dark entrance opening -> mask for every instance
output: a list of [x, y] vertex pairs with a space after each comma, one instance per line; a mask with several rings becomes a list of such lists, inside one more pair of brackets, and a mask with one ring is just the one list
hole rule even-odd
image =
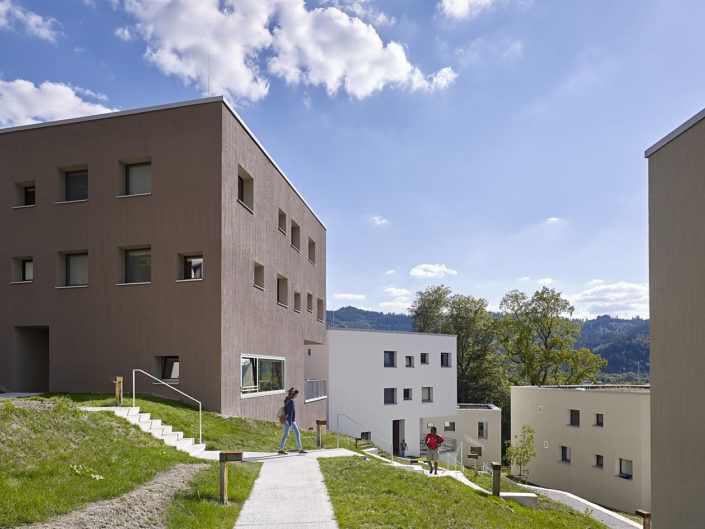
[[392, 437], [393, 453], [398, 456], [401, 455], [400, 445], [404, 437], [404, 426], [405, 420], [393, 420], [393, 428]]
[[49, 326], [41, 327], [14, 327], [13, 338], [13, 379], [12, 390], [19, 392], [44, 392], [49, 391]]

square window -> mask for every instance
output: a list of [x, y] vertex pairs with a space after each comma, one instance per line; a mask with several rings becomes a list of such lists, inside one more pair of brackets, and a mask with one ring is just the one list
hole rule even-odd
[[314, 312], [313, 311], [313, 297], [311, 293], [308, 293], [307, 296], [307, 311], [310, 313]]
[[429, 364], [429, 354], [427, 353], [420, 353], [420, 363], [423, 364]]
[[385, 405], [390, 404], [396, 404], [396, 388], [384, 388], [384, 403]]
[[482, 455], [482, 447], [476, 446], [471, 446], [470, 448], [470, 452], [471, 454], [475, 454], [481, 457]]
[[254, 192], [253, 179], [242, 167], [239, 167], [238, 174], [238, 202], [239, 202], [252, 212], [254, 208], [253, 196]]
[[433, 388], [431, 387], [422, 387], [422, 402], [432, 402], [433, 400]]
[[36, 189], [34, 185], [24, 187], [23, 192], [23, 201], [22, 205], [26, 205], [27, 206], [31, 205], [35, 205], [36, 203], [35, 193]]
[[323, 322], [325, 318], [325, 310], [324, 303], [323, 299], [319, 298], [317, 298], [317, 319], [319, 322]]
[[264, 281], [264, 266], [256, 262], [254, 264], [254, 286], [259, 289], [264, 290], [265, 286]]
[[284, 234], [286, 234], [287, 219], [286, 214], [283, 210], [279, 209], [278, 212], [278, 229]]
[[405, 356], [405, 367], [409, 368], [413, 368], [414, 366], [414, 357], [412, 356]]
[[444, 431], [450, 431], [454, 432], [455, 430], [455, 422], [453, 421], [445, 421], [444, 424]]
[[27, 259], [22, 259], [21, 264], [21, 281], [33, 281], [33, 258]]
[[152, 190], [152, 167], [151, 162], [125, 164], [125, 177], [124, 195], [131, 195], [150, 194]]
[[85, 170], [67, 171], [63, 174], [65, 182], [64, 183], [64, 201], [71, 201], [86, 200], [88, 197], [88, 171], [84, 169]]
[[570, 447], [565, 446], [561, 446], [561, 457], [560, 461], [562, 462], [569, 463], [571, 462], [571, 451]]
[[300, 251], [300, 228], [298, 224], [292, 220], [291, 223], [291, 245], [296, 251]]
[[277, 277], [277, 303], [284, 307], [288, 307], [288, 279], [285, 277], [278, 274]]
[[163, 380], [178, 381], [179, 377], [179, 356], [162, 356], [158, 357], [160, 368], [160, 378]]
[[621, 458], [619, 460], [619, 477], [626, 479], [633, 479], [633, 464], [632, 460], [629, 460]]
[[598, 468], [602, 469], [603, 467], [604, 460], [602, 455], [596, 454], [595, 455], [595, 467]]
[[384, 351], [384, 367], [396, 367], [396, 352], [394, 351]]
[[412, 400], [412, 389], [410, 388], [404, 388], [403, 391], [403, 399], [406, 400]]
[[571, 409], [570, 412], [570, 426], [579, 427], [580, 425], [580, 411], [578, 410]]
[[441, 367], [451, 367], [451, 359], [450, 361], [451, 354], [446, 352], [442, 352], [441, 355]]
[[294, 294], [294, 308], [295, 312], [301, 312], [301, 295], [300, 293], [295, 291]]
[[316, 244], [314, 240], [310, 238], [308, 240], [308, 259], [311, 263], [315, 264], [316, 262]]
[[604, 426], [604, 418], [602, 413], [596, 413], [595, 418], [595, 426], [602, 427]]
[[147, 283], [151, 282], [151, 248], [124, 249], [124, 283]]
[[183, 271], [181, 279], [187, 280], [194, 279], [203, 279], [203, 254], [196, 254], [194, 255], [183, 255], [182, 258]]
[[11, 275], [10, 279], [12, 283], [19, 282], [32, 282], [34, 277], [33, 270], [33, 257], [29, 256], [20, 256], [18, 257], [13, 257], [11, 267]]
[[70, 254], [65, 254], [65, 286], [80, 286], [87, 285], [88, 281], [88, 253], [72, 253]]
[[487, 439], [488, 437], [488, 423], [486, 422], [478, 422], [478, 438], [483, 439]]
[[19, 207], [32, 206], [36, 205], [35, 181], [25, 181], [21, 182], [15, 182], [14, 188], [15, 192], [14, 202], [13, 207]]

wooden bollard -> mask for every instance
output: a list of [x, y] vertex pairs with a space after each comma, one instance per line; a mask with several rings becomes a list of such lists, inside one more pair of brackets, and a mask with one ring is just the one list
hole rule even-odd
[[634, 513], [642, 517], [642, 519], [643, 529], [650, 529], [651, 525], [650, 521], [651, 519], [651, 513], [647, 511], [639, 509], [637, 509]]
[[493, 474], [493, 487], [492, 494], [496, 496], [500, 496], [500, 490], [501, 468], [501, 464], [496, 462], [491, 463]]
[[322, 420], [318, 419], [320, 420], [316, 420], [317, 430], [317, 448], [323, 448], [323, 428], [326, 424], [326, 420]]
[[115, 392], [116, 406], [122, 406], [122, 392], [123, 376], [115, 376], [112, 381], [115, 385]]
[[478, 454], [467, 454], [467, 457], [473, 460], [474, 464], [474, 476], [477, 477], [478, 473], [477, 467], [478, 463]]
[[243, 461], [243, 451], [221, 451], [219, 456], [220, 466], [220, 497], [221, 503], [226, 505], [228, 504], [227, 493], [227, 463], [233, 461]]

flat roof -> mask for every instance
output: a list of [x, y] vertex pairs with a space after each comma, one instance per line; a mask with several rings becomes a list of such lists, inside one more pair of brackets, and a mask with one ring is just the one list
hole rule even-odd
[[457, 406], [458, 409], [476, 409], [497, 410], [501, 410], [496, 405], [488, 403], [482, 404], [460, 403], [458, 403]]
[[98, 114], [60, 120], [4, 128], [0, 128], [0, 134], [49, 127], [78, 123], [96, 120], [107, 119], [124, 116], [157, 111], [217, 102], [223, 103], [273, 165], [280, 174], [325, 230], [326, 228], [323, 223], [283, 171], [278, 165], [235, 110], [223, 96], [211, 97], [166, 104], [121, 111]]
[[645, 159], [661, 148], [705, 118], [705, 108], [658, 141], [645, 151]]
[[512, 389], [516, 388], [521, 389], [542, 390], [546, 389], [549, 390], [574, 391], [584, 391], [595, 392], [599, 391], [612, 392], [621, 392], [646, 393], [650, 392], [650, 385], [611, 384], [586, 384], [582, 385], [570, 385], [560, 386], [556, 385], [536, 386], [511, 386]]
[[411, 335], [428, 336], [451, 337], [457, 337], [457, 335], [438, 333], [431, 333], [412, 331], [404, 331], [384, 330], [372, 329], [350, 328], [327, 328], [328, 332], [336, 331], [369, 332], [378, 333], [401, 334]]

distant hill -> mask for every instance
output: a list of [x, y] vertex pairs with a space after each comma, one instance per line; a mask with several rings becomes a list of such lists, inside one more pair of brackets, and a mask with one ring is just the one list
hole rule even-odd
[[[635, 372], [648, 373], [650, 365], [649, 320], [640, 318], [626, 319], [615, 318], [606, 315], [590, 320], [581, 320], [583, 324], [581, 335], [576, 347], [587, 347], [594, 353], [598, 353], [609, 362], [605, 373]], [[349, 306], [333, 311], [327, 311], [327, 328], [349, 328], [400, 331], [413, 331], [413, 319], [410, 315], [369, 311]]]

